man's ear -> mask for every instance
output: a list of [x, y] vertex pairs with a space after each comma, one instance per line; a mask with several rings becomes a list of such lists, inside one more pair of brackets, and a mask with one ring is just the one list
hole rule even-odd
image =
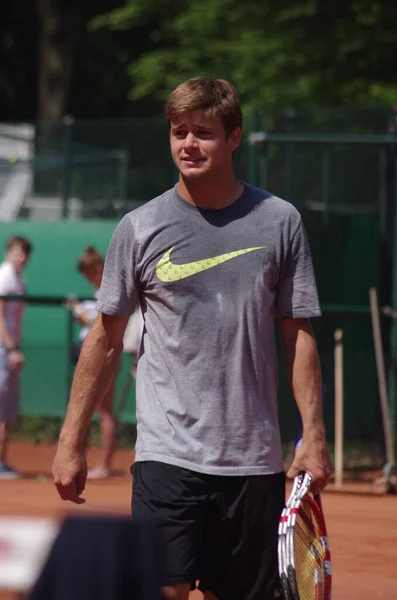
[[237, 127], [230, 135], [228, 140], [230, 147], [232, 151], [233, 152], [237, 149], [240, 143], [241, 139], [241, 128]]

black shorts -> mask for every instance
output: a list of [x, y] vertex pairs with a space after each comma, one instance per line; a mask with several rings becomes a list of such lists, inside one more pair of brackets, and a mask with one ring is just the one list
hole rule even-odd
[[194, 588], [198, 580], [201, 591], [209, 590], [220, 600], [272, 600], [281, 596], [278, 573], [277, 540], [279, 518], [285, 502], [285, 473], [251, 476], [221, 476], [202, 474], [161, 462], [136, 462], [132, 468], [133, 482], [132, 519], [153, 518], [157, 523], [164, 552], [162, 585], [191, 584]]

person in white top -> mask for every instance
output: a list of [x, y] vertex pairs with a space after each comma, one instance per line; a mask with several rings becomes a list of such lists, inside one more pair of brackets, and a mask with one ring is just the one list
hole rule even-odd
[[7, 240], [5, 261], [0, 265], [0, 480], [17, 478], [20, 474], [6, 463], [6, 457], [7, 446], [9, 431], [18, 418], [20, 397], [19, 390], [19, 372], [24, 365], [25, 359], [20, 346], [21, 328], [23, 316], [24, 304], [21, 300], [6, 299], [1, 297], [6, 296], [23, 296], [26, 292], [26, 283], [22, 273], [28, 262], [32, 251], [32, 244], [27, 238], [15, 236]]
[[123, 352], [132, 356], [132, 364], [130, 372], [135, 380], [136, 376], [136, 371], [139, 355], [144, 326], [144, 321], [141, 309], [138, 304], [138, 306], [130, 318], [123, 339]]
[[[77, 300], [69, 300], [67, 307], [71, 310], [73, 315], [81, 326], [79, 337], [81, 345], [83, 343], [86, 336], [93, 325], [97, 317], [96, 302], [97, 293], [101, 283], [104, 265], [104, 259], [96, 250], [93, 246], [88, 246], [83, 254], [79, 258], [77, 267], [79, 271], [95, 289], [94, 299], [81, 302]], [[117, 428], [117, 423], [113, 412], [114, 390], [114, 380], [110, 385], [106, 394], [98, 410], [100, 419], [101, 450], [98, 463], [95, 467], [88, 472], [88, 478], [93, 479], [103, 479], [109, 477], [111, 473], [111, 464], [116, 442]], [[79, 356], [74, 356], [76, 363]]]

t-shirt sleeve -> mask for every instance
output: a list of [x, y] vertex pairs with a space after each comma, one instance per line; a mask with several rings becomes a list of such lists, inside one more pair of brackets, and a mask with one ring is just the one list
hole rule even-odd
[[107, 253], [105, 263], [103, 275], [96, 308], [98, 312], [113, 316], [130, 316], [134, 311], [137, 304], [138, 294], [138, 288], [135, 274], [136, 272], [136, 243], [133, 226], [128, 214], [120, 222], [113, 234]]
[[308, 318], [321, 316], [321, 312], [312, 261], [309, 243], [305, 229], [299, 214], [297, 227], [286, 247], [285, 255], [282, 260], [279, 279], [276, 290], [276, 308], [277, 316], [281, 318]]
[[8, 268], [6, 269], [2, 269], [0, 273], [0, 296], [12, 295], [13, 291], [13, 281], [12, 276], [9, 269]]

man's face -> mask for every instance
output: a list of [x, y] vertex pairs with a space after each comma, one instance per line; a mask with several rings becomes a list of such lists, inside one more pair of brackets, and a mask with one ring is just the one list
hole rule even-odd
[[19, 244], [15, 244], [6, 252], [6, 258], [13, 266], [16, 272], [19, 273], [23, 271], [27, 264], [29, 259], [29, 254], [25, 252], [25, 251]]
[[210, 174], [214, 174], [223, 170], [232, 163], [232, 154], [239, 144], [241, 136], [241, 131], [238, 127], [227, 139], [222, 121], [217, 117], [210, 117], [197, 112], [193, 112], [181, 117], [180, 120], [171, 122], [170, 127], [170, 143], [173, 160], [180, 173], [185, 180], [194, 180]]

